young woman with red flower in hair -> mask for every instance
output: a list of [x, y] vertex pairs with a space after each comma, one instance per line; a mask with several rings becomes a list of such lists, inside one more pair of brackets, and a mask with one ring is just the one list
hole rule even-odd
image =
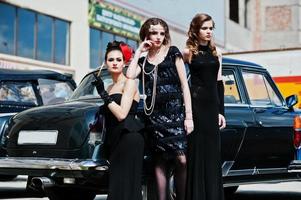
[[108, 200], [142, 200], [142, 194], [141, 180], [144, 146], [144, 141], [143, 137], [139, 132], [143, 126], [135, 117], [139, 99], [138, 87], [135, 80], [126, 78], [123, 72], [125, 65], [130, 59], [132, 54], [132, 50], [125, 43], [115, 41], [108, 43], [105, 55], [105, 64], [112, 78], [113, 82], [105, 91], [104, 84], [100, 77], [96, 75], [96, 81], [92, 82], [96, 87], [99, 94], [105, 102], [105, 110], [104, 110], [106, 121], [106, 138], [105, 143], [107, 147], [110, 164], [109, 173], [109, 185]]

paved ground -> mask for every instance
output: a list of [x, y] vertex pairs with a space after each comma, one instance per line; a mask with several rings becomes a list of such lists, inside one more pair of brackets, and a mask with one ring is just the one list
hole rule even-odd
[[[288, 183], [268, 184], [263, 184], [240, 186], [239, 188], [232, 198], [226, 200], [301, 200], [301, 182], [286, 182]], [[0, 182], [0, 199], [9, 200], [46, 200], [49, 198], [35, 198], [31, 195], [25, 192], [26, 178], [25, 176], [19, 176], [16, 180], [7, 182]], [[98, 195], [95, 200], [106, 200], [106, 195]]]

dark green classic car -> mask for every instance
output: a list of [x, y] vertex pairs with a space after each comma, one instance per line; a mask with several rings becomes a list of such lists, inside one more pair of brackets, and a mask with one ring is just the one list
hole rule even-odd
[[[72, 199], [93, 199], [97, 193], [107, 193], [108, 170], [110, 166], [105, 154], [104, 145], [106, 130], [103, 120], [111, 120], [103, 118], [103, 102], [99, 97], [93, 85], [94, 75], [98, 71], [93, 71], [85, 76], [69, 101], [64, 103], [33, 108], [22, 112], [12, 118], [5, 130], [5, 135], [2, 139], [9, 156], [0, 158], [0, 173], [14, 175], [23, 174], [28, 176], [28, 189], [42, 191], [51, 199], [62, 199], [67, 196]], [[301, 130], [297, 123], [300, 118], [300, 112], [292, 108], [297, 102], [297, 97], [293, 95], [284, 99], [267, 71], [262, 66], [252, 63], [224, 58], [223, 63], [223, 76], [225, 88], [225, 114], [227, 122], [227, 127], [221, 131], [224, 186], [226, 192], [234, 192], [239, 185], [254, 183], [287, 181], [299, 179], [299, 162], [296, 158], [296, 151], [300, 146], [300, 136]], [[152, 199], [154, 184], [148, 155], [146, 155], [143, 176], [143, 194], [146, 199]], [[110, 80], [108, 74], [103, 73], [104, 82], [108, 84]]]

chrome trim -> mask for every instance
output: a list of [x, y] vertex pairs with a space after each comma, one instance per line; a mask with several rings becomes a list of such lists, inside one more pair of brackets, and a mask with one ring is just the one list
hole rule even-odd
[[8, 116], [12, 116], [18, 113], [0, 113], [0, 117]]
[[254, 167], [253, 169], [234, 170], [230, 170], [227, 176], [233, 176], [250, 175], [254, 175], [269, 174], [286, 173], [288, 172], [288, 169], [286, 168], [258, 168]]
[[235, 104], [237, 103], [225, 103], [225, 106], [228, 107], [250, 107], [250, 105], [245, 103]]
[[222, 175], [223, 177], [228, 175], [229, 172], [233, 165], [234, 165], [235, 161], [224, 161], [223, 165], [222, 166]]
[[63, 159], [43, 158], [19, 157], [10, 157], [8, 158], [0, 158], [0, 168], [18, 169], [26, 169], [49, 170], [65, 170], [70, 171], [75, 170], [84, 171], [88, 170], [93, 169], [100, 171], [104, 171], [108, 170], [109, 166], [109, 162], [106, 160], [101, 160], [97, 161], [91, 160], [67, 159]]

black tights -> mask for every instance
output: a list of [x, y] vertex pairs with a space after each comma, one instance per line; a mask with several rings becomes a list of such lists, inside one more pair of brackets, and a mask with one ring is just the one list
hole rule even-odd
[[[167, 195], [169, 196], [170, 194], [166, 192], [170, 190], [168, 190], [167, 186], [169, 186], [169, 175], [170, 169], [169, 160], [164, 159], [159, 157], [156, 162], [155, 168], [155, 172], [157, 183], [158, 196], [158, 200], [166, 200]], [[186, 156], [184, 155], [178, 155], [174, 160], [175, 163], [173, 167], [174, 167], [173, 173], [174, 175], [174, 180], [176, 191], [176, 199], [179, 200], [183, 200], [185, 199], [186, 179], [187, 175], [186, 168]]]

